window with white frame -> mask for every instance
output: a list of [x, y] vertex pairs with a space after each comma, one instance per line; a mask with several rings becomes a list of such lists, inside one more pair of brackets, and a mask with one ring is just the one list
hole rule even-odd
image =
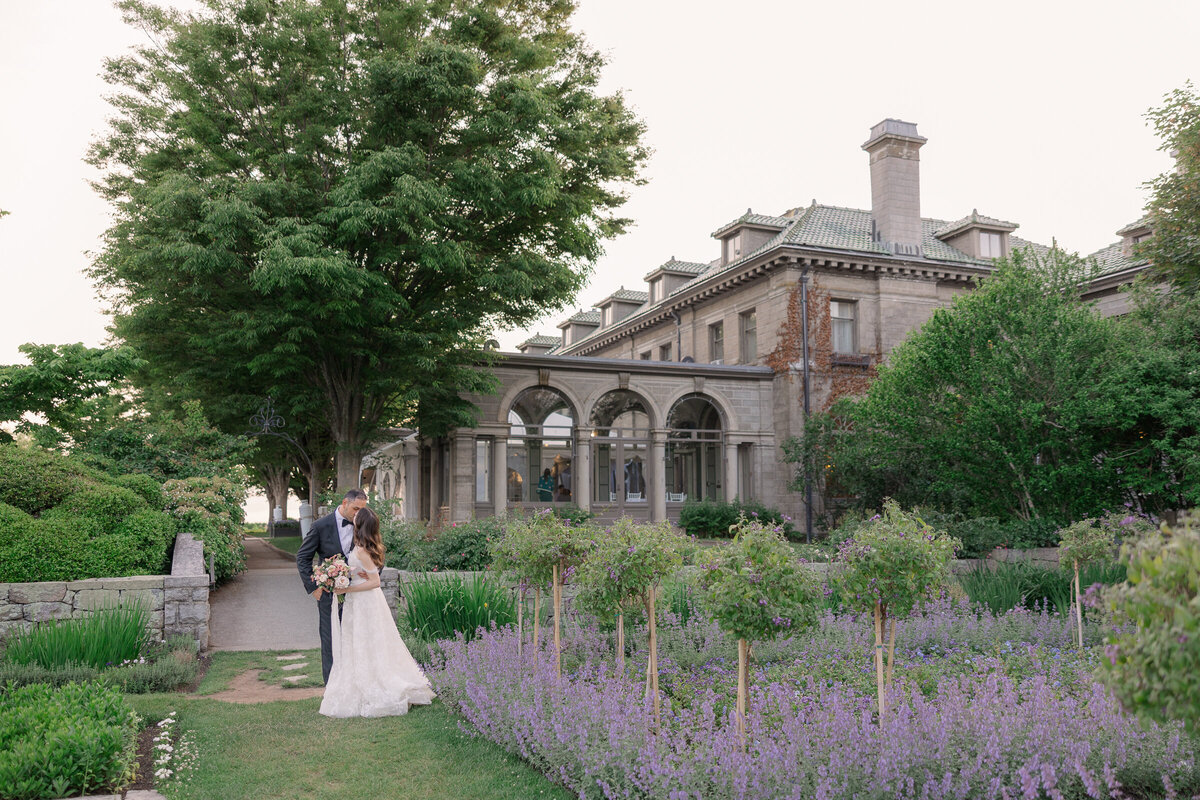
[[1002, 257], [1002, 235], [998, 233], [981, 231], [979, 235], [980, 239], [980, 257], [985, 258], [997, 258]]
[[756, 311], [752, 309], [741, 314], [739, 318], [740, 322], [740, 357], [743, 364], [753, 363], [757, 357], [757, 334]]
[[844, 300], [831, 300], [830, 305], [832, 349], [834, 353], [843, 354], [853, 354], [858, 353], [856, 329], [856, 302]]
[[493, 441], [489, 438], [476, 438], [476, 502], [481, 503], [491, 502], [491, 492], [492, 482], [491, 477], [492, 451]]
[[724, 358], [724, 343], [723, 322], [717, 322], [709, 325], [709, 361], [715, 363], [722, 362]]

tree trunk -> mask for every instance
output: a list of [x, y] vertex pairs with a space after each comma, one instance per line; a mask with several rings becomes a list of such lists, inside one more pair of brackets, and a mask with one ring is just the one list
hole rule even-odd
[[1078, 637], [1078, 647], [1083, 648], [1082, 607], [1079, 565], [1077, 559], [1073, 562], [1074, 568], [1074, 579], [1075, 601]]
[[361, 489], [361, 472], [362, 448], [343, 445], [338, 448], [336, 459], [337, 481], [336, 487], [339, 493], [343, 493], [351, 489]]
[[263, 467], [262, 472], [266, 479], [268, 487], [268, 500], [271, 505], [270, 512], [270, 520], [274, 520], [274, 508], [278, 505], [282, 510], [282, 518], [288, 518], [288, 499], [291, 470], [290, 466], [283, 467], [273, 465]]
[[273, 484], [269, 480], [264, 483], [263, 487], [268, 503], [268, 517], [266, 525], [266, 537], [274, 537], [274, 519], [273, 510], [277, 502], [275, 491]]
[[749, 647], [746, 639], [738, 639], [738, 663], [736, 709], [736, 723], [739, 736], [744, 744], [746, 733], [746, 716], [748, 701], [748, 675]]
[[875, 657], [875, 662], [877, 682], [877, 697], [879, 720], [881, 725], [886, 710], [885, 703], [884, 683], [885, 679], [884, 673], [883, 642], [883, 613], [882, 604], [877, 600], [874, 609]]
[[561, 680], [560, 620], [561, 616], [561, 587], [559, 579], [559, 565], [552, 565], [552, 585], [554, 613], [553, 626], [553, 638], [556, 675]]

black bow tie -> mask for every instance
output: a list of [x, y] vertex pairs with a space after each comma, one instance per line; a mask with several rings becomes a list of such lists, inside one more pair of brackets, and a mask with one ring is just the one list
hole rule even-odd
[[354, 524], [352, 520], [347, 519], [343, 518], [341, 521], [341, 525], [343, 526], [352, 525]]

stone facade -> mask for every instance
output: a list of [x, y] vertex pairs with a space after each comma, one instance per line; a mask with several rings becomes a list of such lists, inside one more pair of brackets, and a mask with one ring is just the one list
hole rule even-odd
[[[394, 475], [406, 516], [451, 521], [504, 512], [510, 507], [559, 503], [561, 494], [606, 518], [622, 514], [653, 519], [674, 519], [680, 498], [756, 499], [797, 517], [805, 511], [800, 494], [790, 490], [793, 468], [782, 461], [781, 444], [803, 431], [807, 412], [821, 410], [837, 397], [863, 390], [874, 371], [909, 334], [992, 271], [994, 259], [1019, 250], [1043, 256], [1048, 247], [1015, 236], [1016, 224], [972, 212], [953, 222], [920, 216], [919, 151], [926, 142], [913, 123], [886, 119], [872, 128], [867, 144], [873, 208], [866, 210], [812, 204], [772, 216], [748, 212], [712, 233], [720, 246], [712, 262], [671, 259], [646, 273], [647, 292], [621, 289], [560, 323], [561, 337], [534, 336], [521, 345], [522, 354], [502, 355], [494, 371], [502, 387], [498, 395], [469, 398], [480, 407], [479, 427], [461, 428], [438, 440], [413, 436], [379, 451], [399, 456], [406, 468]], [[1099, 268], [1083, 295], [1105, 315], [1126, 312], [1126, 298], [1119, 290], [1146, 266], [1135, 256], [1134, 244], [1150, 232], [1143, 220], [1121, 229], [1122, 241], [1092, 255]], [[702, 480], [681, 488], [677, 475], [693, 468], [672, 456], [671, 442], [684, 434], [667, 423], [678, 402], [698, 396], [718, 410], [720, 430], [703, 446]], [[617, 390], [632, 392], [645, 412], [642, 428], [618, 444], [598, 437], [611, 435], [593, 414]], [[531, 423], [520, 406], [524, 392], [540, 386], [561, 397], [556, 438], [522, 433]], [[802, 284], [809, 294], [809, 339], [816, 338], [803, 358], [796, 299]], [[531, 500], [530, 486], [541, 479], [532, 466], [552, 463], [554, 490]], [[624, 492], [614, 466], [605, 485], [604, 471], [613, 458], [624, 458]], [[542, 441], [548, 459], [538, 460], [530, 439]], [[821, 512], [825, 502], [818, 488], [812, 511]], [[574, 486], [562, 490], [566, 463]], [[637, 471], [638, 487], [628, 486], [630, 469]], [[806, 411], [803, 386], [810, 388]]]
[[192, 638], [201, 652], [207, 649], [209, 638], [209, 577], [205, 571], [201, 544], [188, 533], [180, 533], [176, 540], [171, 575], [98, 578], [64, 582], [0, 583], [0, 640], [17, 631], [25, 630], [37, 622], [86, 617], [98, 609], [134, 602], [143, 603], [150, 611], [149, 629], [155, 640], [184, 635]]

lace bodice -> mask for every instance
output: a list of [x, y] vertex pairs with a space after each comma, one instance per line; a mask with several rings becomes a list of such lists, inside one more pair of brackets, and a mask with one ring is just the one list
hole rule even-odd
[[347, 559], [347, 563], [351, 570], [351, 585], [356, 585], [367, 581], [358, 574], [361, 570], [370, 573], [374, 573], [379, 572], [369, 556], [359, 557], [359, 548], [353, 548], [350, 552]]

